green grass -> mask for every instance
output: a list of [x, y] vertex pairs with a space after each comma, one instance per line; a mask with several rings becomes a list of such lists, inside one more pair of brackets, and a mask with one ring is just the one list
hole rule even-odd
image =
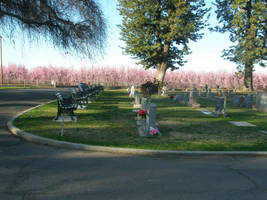
[[[131, 101], [124, 90], [106, 90], [97, 101], [92, 103], [84, 110], [78, 110], [74, 112], [78, 118], [78, 122], [65, 123], [64, 136], [60, 138], [61, 123], [57, 123], [51, 120], [55, 117], [57, 110], [57, 106], [56, 102], [45, 105], [24, 114], [15, 121], [15, 125], [21, 129], [36, 135], [67, 141], [86, 144], [134, 148], [169, 150], [201, 150], [230, 151], [234, 150], [247, 151], [267, 151], [267, 135], [258, 132], [262, 130], [267, 131], [267, 113], [257, 112], [251, 109], [227, 107], [229, 116], [225, 118], [221, 117], [215, 117], [202, 114], [199, 110], [187, 106], [179, 105], [167, 97], [157, 96], [152, 96], [152, 102], [157, 104], [157, 120], [159, 124], [159, 129], [163, 135], [162, 137], [149, 138], [139, 137], [135, 120], [136, 113], [132, 112], [133, 108]], [[198, 101], [201, 105], [200, 109], [207, 110], [213, 110], [215, 102], [204, 98], [199, 98]], [[227, 121], [244, 121], [252, 123], [257, 127], [238, 127], [231, 124]]]

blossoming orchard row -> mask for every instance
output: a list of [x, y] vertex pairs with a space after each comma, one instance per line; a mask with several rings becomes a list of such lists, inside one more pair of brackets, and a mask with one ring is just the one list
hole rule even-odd
[[[28, 84], [35, 84], [37, 83], [41, 85], [50, 84], [53, 79], [59, 85], [76, 85], [80, 82], [83, 82], [93, 84], [103, 83], [107, 86], [128, 86], [133, 85], [139, 86], [148, 81], [153, 81], [156, 74], [156, 70], [145, 70], [140, 68], [122, 67], [118, 68], [114, 67], [102, 67], [82, 68], [79, 70], [71, 68], [48, 66], [41, 66], [30, 69], [28, 69], [24, 66], [18, 66], [14, 64], [4, 67], [4, 83], [9, 84], [21, 84], [26, 82]], [[188, 88], [205, 86], [206, 84], [211, 87], [215, 87], [218, 85], [222, 88], [243, 88], [243, 77], [237, 76], [233, 73], [227, 72], [194, 72], [179, 70], [175, 71], [168, 71], [165, 78], [165, 82], [171, 87], [178, 88]], [[265, 87], [267, 87], [267, 73], [262, 73], [260, 74], [254, 73], [254, 85], [255, 89]]]

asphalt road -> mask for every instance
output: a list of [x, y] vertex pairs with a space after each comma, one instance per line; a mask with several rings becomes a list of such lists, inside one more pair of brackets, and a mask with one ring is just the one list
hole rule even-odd
[[55, 148], [29, 143], [10, 135], [6, 126], [7, 121], [17, 113], [30, 107], [54, 98], [55, 90], [0, 90], [0, 200], [78, 200], [82, 199], [125, 200], [181, 200], [185, 199], [210, 200], [267, 200], [267, 157], [229, 156], [178, 156], [168, 157], [156, 156], [152, 157], [119, 155], [106, 153], [88, 152]]

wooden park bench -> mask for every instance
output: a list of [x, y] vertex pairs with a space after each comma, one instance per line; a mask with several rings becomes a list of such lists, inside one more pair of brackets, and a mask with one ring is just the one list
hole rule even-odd
[[100, 92], [104, 90], [104, 87], [100, 85], [92, 85], [88, 86], [87, 84], [83, 83], [79, 83], [78, 86], [79, 92], [86, 96], [91, 100], [93, 100], [97, 97], [96, 96], [100, 94]]
[[76, 90], [75, 88], [72, 88], [70, 89], [72, 97], [76, 103], [82, 107], [83, 105], [87, 105], [89, 103], [88, 100], [88, 95]]
[[63, 118], [62, 114], [67, 113], [69, 114], [72, 120], [76, 120], [73, 118], [75, 117], [74, 112], [74, 110], [76, 110], [78, 106], [75, 102], [72, 97], [66, 98], [64, 98], [59, 92], [57, 93], [56, 94], [58, 104], [58, 108], [57, 115], [55, 119], [56, 120], [57, 120], [62, 116]]

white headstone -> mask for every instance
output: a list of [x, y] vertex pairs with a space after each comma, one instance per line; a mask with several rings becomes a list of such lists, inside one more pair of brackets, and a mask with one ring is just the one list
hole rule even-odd
[[130, 92], [129, 97], [134, 97], [135, 89], [133, 85], [132, 85], [130, 89]]
[[141, 107], [140, 100], [140, 95], [138, 91], [136, 91], [134, 95], [135, 100], [134, 103], [134, 108], [140, 108]]
[[256, 106], [257, 110], [263, 112], [267, 112], [267, 92], [262, 90], [260, 90], [257, 92], [256, 101]]

